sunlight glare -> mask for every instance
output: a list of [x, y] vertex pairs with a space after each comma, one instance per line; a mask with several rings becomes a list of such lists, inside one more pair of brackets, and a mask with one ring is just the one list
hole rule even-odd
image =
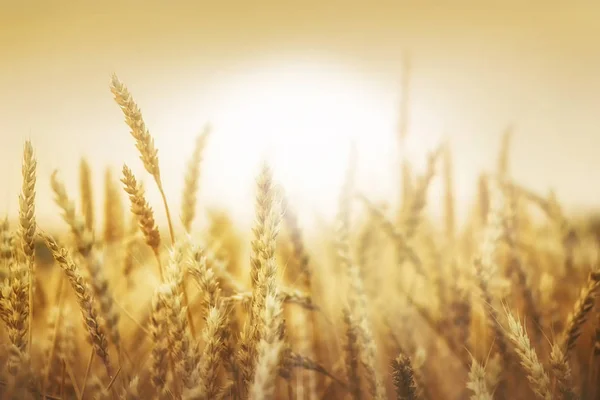
[[223, 181], [231, 183], [232, 177], [251, 183], [261, 160], [266, 159], [273, 167], [276, 178], [297, 203], [329, 213], [335, 210], [338, 194], [346, 169], [350, 143], [354, 140], [359, 150], [359, 162], [361, 166], [361, 176], [377, 174], [378, 180], [370, 182], [369, 190], [382, 191], [386, 186], [379, 187], [379, 181], [389, 183], [390, 166], [396, 150], [393, 144], [395, 123], [393, 102], [386, 98], [386, 93], [362, 76], [331, 65], [299, 62], [242, 72], [228, 83], [219, 97], [214, 118], [215, 145], [227, 146], [213, 151], [226, 157], [230, 165], [222, 169]]

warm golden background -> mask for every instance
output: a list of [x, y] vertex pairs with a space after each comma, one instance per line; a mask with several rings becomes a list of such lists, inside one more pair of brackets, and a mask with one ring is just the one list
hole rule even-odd
[[[445, 136], [451, 139], [455, 157], [457, 196], [463, 203], [471, 196], [476, 175], [494, 163], [501, 133], [510, 123], [516, 125], [512, 167], [516, 180], [541, 193], [554, 186], [564, 204], [572, 210], [592, 208], [600, 198], [600, 186], [597, 182], [600, 96], [600, 3], [568, 1], [395, 1], [384, 2], [328, 1], [16, 1], [0, 0], [0, 163], [0, 212], [16, 213], [20, 181], [20, 158], [23, 141], [32, 138], [40, 165], [38, 213], [41, 220], [58, 220], [58, 210], [50, 200], [49, 175], [57, 167], [71, 191], [76, 190], [79, 156], [89, 157], [100, 185], [104, 167], [112, 164], [117, 172], [124, 161], [141, 172], [133, 142], [109, 91], [109, 75], [115, 71], [133, 94], [159, 147], [166, 189], [175, 203], [181, 190], [184, 164], [195, 136], [205, 122], [212, 121], [214, 129], [203, 166], [202, 196], [205, 203], [226, 205], [240, 217], [250, 219], [251, 196], [257, 161], [265, 154], [277, 153], [278, 172], [307, 215], [332, 213], [345, 160], [348, 136], [356, 137], [361, 153], [359, 185], [375, 199], [395, 197], [396, 125], [403, 51], [409, 51], [413, 62], [411, 122], [412, 156], [421, 161], [425, 147]], [[311, 112], [308, 122], [302, 119], [302, 107]], [[152, 191], [150, 200], [158, 206], [156, 194]]]

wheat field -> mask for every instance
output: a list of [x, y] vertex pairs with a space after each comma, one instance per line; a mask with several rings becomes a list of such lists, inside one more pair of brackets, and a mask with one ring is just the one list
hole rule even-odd
[[[200, 132], [183, 177], [161, 175], [159, 150], [130, 91], [115, 75], [109, 85], [148, 176], [135, 176], [129, 166], [106, 170], [104, 187], [94, 187], [90, 176], [94, 166], [81, 159], [79, 190], [66, 187], [57, 171], [49, 177], [54, 199], [36, 197], [36, 184], [47, 176], [36, 171], [36, 144], [27, 140], [23, 148], [22, 183], [17, 220], [4, 220], [0, 226], [0, 393], [3, 399], [410, 399], [600, 399], [600, 317], [596, 297], [600, 287], [599, 224], [593, 217], [568, 216], [561, 208], [560, 193], [535, 193], [513, 179], [510, 166], [510, 130], [498, 144], [497, 169], [480, 175], [468, 220], [460, 229], [455, 217], [451, 148], [444, 142], [428, 156], [425, 172], [417, 174], [408, 162], [402, 163], [401, 204], [393, 208], [376, 202], [355, 186], [356, 148], [352, 151], [334, 222], [309, 237], [303, 233], [303, 221], [296, 217], [294, 204], [265, 161], [256, 175], [254, 227], [247, 233], [225, 212], [207, 209], [198, 202], [203, 154], [210, 151], [211, 129]], [[65, 222], [60, 227], [36, 224], [36, 203], [53, 201]], [[427, 213], [428, 190], [435, 178], [443, 183], [443, 220], [434, 220]], [[172, 210], [162, 182], [179, 179], [185, 183], [181, 210]], [[141, 179], [146, 178], [161, 193], [162, 203], [149, 205]], [[208, 225], [199, 230], [194, 222], [199, 214], [207, 214]], [[155, 212], [167, 215], [168, 226], [157, 226]], [[104, 204], [102, 219], [93, 214], [100, 198]]]

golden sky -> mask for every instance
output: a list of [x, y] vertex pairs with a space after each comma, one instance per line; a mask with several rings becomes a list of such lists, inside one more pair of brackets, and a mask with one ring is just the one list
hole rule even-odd
[[[513, 172], [516, 179], [543, 193], [552, 186], [571, 209], [596, 206], [600, 201], [599, 169], [600, 51], [600, 3], [592, 1], [240, 1], [0, 1], [0, 160], [4, 173], [0, 178], [0, 210], [15, 213], [20, 182], [20, 153], [24, 139], [32, 138], [40, 164], [38, 210], [42, 219], [56, 214], [48, 182], [51, 171], [58, 168], [71, 192], [76, 196], [76, 171], [81, 155], [91, 160], [99, 184], [106, 164], [118, 171], [124, 161], [146, 181], [122, 115], [112, 100], [108, 84], [113, 71], [128, 86], [141, 108], [159, 149], [166, 187], [177, 204], [185, 160], [190, 155], [194, 137], [206, 121], [214, 122], [214, 134], [206, 154], [202, 191], [206, 203], [229, 206], [240, 215], [248, 214], [238, 204], [251, 205], [253, 166], [276, 133], [283, 173], [299, 203], [327, 214], [334, 208], [337, 182], [343, 173], [345, 148], [336, 141], [348, 130], [364, 132], [360, 187], [376, 199], [394, 196], [394, 129], [399, 91], [402, 51], [410, 51], [413, 66], [411, 135], [418, 144], [449, 136], [454, 152], [458, 196], [464, 200], [473, 194], [473, 182], [479, 171], [493, 168], [501, 133], [508, 124], [515, 124]], [[322, 132], [301, 138], [297, 137], [317, 125], [302, 122], [301, 112], [287, 109], [307, 107], [323, 122]], [[266, 123], [254, 115], [269, 115], [278, 123]], [[415, 144], [416, 151], [415, 158], [423, 158], [423, 145]], [[303, 164], [310, 174], [301, 174]]]

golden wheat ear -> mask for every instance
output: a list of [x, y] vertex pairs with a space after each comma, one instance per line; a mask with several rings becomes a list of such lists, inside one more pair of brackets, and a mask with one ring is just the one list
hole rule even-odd
[[550, 364], [553, 375], [555, 376], [558, 389], [564, 399], [576, 399], [578, 398], [573, 387], [571, 368], [559, 345], [555, 343], [552, 347], [550, 354]]
[[548, 375], [545, 371], [543, 366], [539, 360], [536, 352], [530, 342], [528, 334], [519, 319], [515, 317], [508, 308], [504, 308], [508, 318], [508, 330], [507, 335], [515, 347], [515, 350], [521, 361], [521, 365], [527, 374], [532, 389], [537, 396], [543, 400], [548, 400], [553, 398], [550, 380]]
[[452, 152], [449, 141], [444, 144], [442, 158], [443, 156], [443, 166], [444, 198], [444, 215], [446, 236], [451, 242], [454, 240], [456, 232], [455, 199], [453, 179], [453, 165]]
[[65, 187], [58, 175], [58, 171], [54, 171], [51, 176], [51, 186], [55, 196], [55, 203], [60, 207], [63, 212], [62, 216], [64, 221], [69, 225], [72, 234], [73, 234], [78, 251], [82, 256], [87, 257], [91, 251], [94, 244], [94, 240], [93, 235], [86, 227], [84, 219], [76, 212], [74, 203], [69, 197]]
[[125, 164], [122, 171], [123, 175], [122, 182], [124, 186], [124, 189], [128, 195], [131, 203], [131, 212], [138, 217], [138, 220], [140, 228], [143, 233], [147, 243], [155, 252], [159, 252], [160, 240], [160, 235], [154, 217], [154, 212], [148, 203], [145, 198], [145, 194], [142, 188], [138, 183], [132, 171]]
[[35, 277], [35, 249], [36, 221], [35, 216], [36, 176], [37, 162], [34, 155], [33, 147], [29, 139], [24, 146], [22, 168], [22, 192], [19, 198], [19, 213], [21, 248], [27, 264], [29, 277], [27, 306], [28, 312], [28, 346], [29, 356], [31, 356], [31, 352], [33, 325], [33, 318], [34, 312], [33, 308]]
[[143, 189], [138, 183], [132, 171], [125, 164], [123, 167], [123, 177], [120, 181], [123, 183], [125, 192], [128, 194], [131, 206], [130, 207], [131, 212], [137, 217], [139, 226], [148, 245], [153, 251], [157, 259], [161, 281], [164, 282], [164, 274], [162, 269], [162, 265], [160, 257], [160, 249], [161, 239], [159, 231], [154, 218], [154, 212], [148, 203], [145, 198]]
[[486, 377], [486, 372], [484, 367], [474, 358], [472, 358], [470, 371], [468, 377], [469, 379], [467, 383], [466, 387], [474, 393], [471, 397], [472, 400], [493, 400], [491, 392], [487, 384]]
[[[267, 327], [264, 316], [267, 297], [277, 290], [277, 265], [275, 257], [276, 242], [281, 215], [275, 204], [275, 193], [272, 172], [267, 163], [263, 163], [256, 184], [257, 190], [255, 204], [256, 219], [254, 224], [251, 245], [252, 250], [250, 262], [250, 276], [252, 284], [252, 294], [248, 320], [244, 328], [238, 357], [238, 361], [243, 365], [241, 369], [244, 385], [244, 390], [250, 390], [257, 381], [256, 368], [260, 356], [258, 347], [266, 333]], [[262, 358], [270, 366], [268, 358]], [[278, 345], [271, 348], [274, 352]], [[281, 349], [276, 352], [278, 358]], [[262, 385], [269, 382], [261, 382]], [[269, 355], [263, 353], [264, 357]]]
[[360, 359], [366, 373], [365, 378], [371, 398], [381, 400], [387, 398], [386, 390], [379, 370], [376, 366], [377, 360], [377, 347], [371, 324], [367, 315], [369, 301], [364, 289], [364, 284], [360, 268], [353, 258], [350, 240], [351, 234], [351, 207], [355, 194], [354, 184], [357, 164], [357, 148], [353, 145], [350, 150], [349, 161], [343, 186], [339, 198], [338, 212], [336, 218], [337, 229], [336, 234], [336, 239], [338, 258], [338, 262], [347, 275], [348, 283], [348, 302], [353, 321], [356, 323]]
[[75, 263], [68, 250], [59, 246], [55, 239], [43, 232], [41, 236], [54, 258], [65, 274], [76, 296], [80, 309], [84, 324], [94, 351], [93, 353], [99, 357], [105, 366], [106, 372], [109, 378], [113, 377], [112, 366], [108, 350], [108, 342], [104, 332], [103, 324], [99, 320], [96, 309], [97, 309], [89, 284], [82, 274], [80, 269]]
[[158, 151], [155, 146], [153, 137], [150, 134], [143, 119], [141, 111], [127, 88], [118, 78], [114, 73], [111, 78], [111, 86], [110, 88], [116, 102], [121, 109], [125, 117], [125, 121], [131, 130], [131, 134], [136, 141], [136, 146], [140, 154], [140, 157], [147, 172], [153, 176], [158, 181], [160, 181], [160, 169], [158, 161]]
[[393, 382], [396, 390], [397, 400], [418, 400], [418, 393], [416, 383], [415, 383], [413, 367], [409, 357], [401, 353], [392, 363], [393, 377]]
[[583, 326], [588, 319], [590, 313], [594, 307], [597, 295], [600, 290], [600, 272], [590, 272], [585, 286], [581, 288], [579, 297], [575, 303], [571, 312], [568, 317], [565, 330], [561, 339], [560, 347], [564, 354], [565, 361], [567, 361], [570, 354], [574, 349], [581, 334]]
[[113, 243], [122, 239], [125, 235], [125, 231], [124, 210], [120, 191], [116, 183], [110, 168], [107, 168], [105, 172], [104, 181], [104, 225], [103, 234], [105, 243]]
[[184, 187], [182, 199], [182, 204], [181, 217], [182, 223], [186, 232], [190, 234], [193, 221], [196, 215], [197, 201], [197, 194], [199, 186], [200, 174], [200, 165], [202, 160], [202, 156], [208, 139], [212, 129], [207, 124], [201, 134], [197, 137], [193, 154], [187, 165], [184, 183]]
[[13, 262], [10, 269], [9, 277], [3, 283], [1, 289], [2, 293], [0, 299], [2, 311], [2, 319], [6, 327], [6, 331], [9, 341], [9, 349], [7, 363], [8, 370], [11, 375], [16, 376], [20, 373], [23, 367], [23, 362], [29, 359], [28, 352], [29, 314], [29, 272], [25, 264]]
[[282, 338], [282, 305], [276, 289], [267, 291], [264, 302], [264, 309], [261, 314], [262, 335], [257, 347], [257, 360], [253, 383], [250, 388], [250, 399], [254, 400], [265, 399], [274, 399], [276, 382], [278, 375], [281, 360], [283, 355], [285, 344]]
[[92, 175], [91, 168], [86, 159], [82, 159], [80, 163], [79, 173], [80, 175], [80, 185], [81, 207], [85, 222], [86, 229], [91, 232], [94, 232], [95, 224], [95, 219], [94, 204], [92, 184]]
[[136, 146], [140, 154], [140, 157], [147, 172], [153, 177], [161, 195], [167, 218], [171, 240], [174, 245], [175, 241], [175, 236], [167, 200], [164, 190], [160, 170], [158, 156], [158, 151], [155, 146], [154, 139], [150, 134], [146, 126], [142, 116], [141, 111], [128, 90], [119, 80], [114, 73], [111, 79], [111, 91], [117, 104], [119, 105], [125, 116], [125, 120], [130, 129], [130, 133], [136, 141]]
[[166, 398], [165, 394], [168, 393], [167, 379], [168, 369], [168, 361], [167, 324], [167, 310], [164, 309], [164, 304], [161, 300], [162, 293], [165, 289], [165, 284], [162, 284], [156, 289], [152, 299], [152, 309], [150, 321], [150, 330], [153, 342], [151, 354], [150, 379], [152, 386], [156, 391], [155, 393], [161, 398]]

